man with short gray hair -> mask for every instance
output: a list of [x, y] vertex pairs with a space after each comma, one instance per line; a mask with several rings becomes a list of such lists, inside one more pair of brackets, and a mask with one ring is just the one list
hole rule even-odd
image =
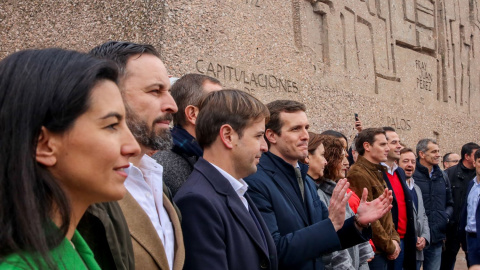
[[439, 168], [440, 156], [440, 152], [439, 147], [436, 141], [431, 139], [423, 139], [418, 142], [416, 149], [417, 155], [416, 168], [413, 177], [420, 188], [424, 199], [424, 204], [430, 226], [431, 238], [430, 245], [424, 251], [424, 256], [423, 269], [428, 270], [440, 270], [442, 247], [446, 237], [445, 232], [448, 223], [453, 214], [453, 201], [449, 181], [447, 175]]

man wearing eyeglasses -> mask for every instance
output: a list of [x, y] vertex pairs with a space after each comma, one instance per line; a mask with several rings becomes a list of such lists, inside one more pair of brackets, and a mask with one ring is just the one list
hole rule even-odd
[[[474, 157], [475, 153], [480, 147], [478, 144], [471, 142], [462, 146], [461, 153], [461, 158], [458, 164], [447, 169], [445, 171], [450, 181], [453, 200], [453, 216], [447, 226], [445, 249], [442, 253], [442, 259], [441, 270], [453, 270], [456, 260], [456, 256], [460, 247], [460, 239], [458, 236], [457, 231], [460, 215], [466, 196], [466, 191], [469, 183], [476, 175], [476, 171], [474, 165], [475, 161]], [[453, 160], [452, 155], [448, 159]]]
[[446, 154], [445, 154], [442, 159], [443, 163], [444, 170], [445, 170], [458, 164], [460, 160], [460, 156], [459, 155], [455, 153], [450, 152]]

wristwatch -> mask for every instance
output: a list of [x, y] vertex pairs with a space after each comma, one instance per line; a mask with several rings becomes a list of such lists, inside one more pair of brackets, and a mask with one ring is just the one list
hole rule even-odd
[[371, 223], [365, 224], [367, 225], [362, 224], [358, 221], [359, 217], [358, 212], [356, 215], [355, 213], [354, 221], [359, 227], [363, 228], [367, 228], [371, 226]]

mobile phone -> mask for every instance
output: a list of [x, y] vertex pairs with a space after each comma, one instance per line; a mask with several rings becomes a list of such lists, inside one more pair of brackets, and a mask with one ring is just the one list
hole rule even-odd
[[358, 113], [356, 113], [354, 114], [355, 118], [355, 121], [358, 121]]

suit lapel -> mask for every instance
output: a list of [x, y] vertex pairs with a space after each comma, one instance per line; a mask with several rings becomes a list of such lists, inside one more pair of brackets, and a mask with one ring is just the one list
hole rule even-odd
[[303, 205], [295, 191], [291, 186], [290, 182], [288, 180], [288, 175], [284, 174], [279, 176], [278, 172], [271, 171], [272, 175], [271, 178], [272, 178], [279, 189], [284, 195], [294, 206], [306, 226], [309, 225], [304, 206]]
[[[270, 260], [271, 268], [269, 269], [277, 269], [277, 258], [276, 260], [277, 255], [275, 243], [266, 224], [265, 223], [259, 211], [256, 207], [251, 208], [259, 223], [262, 230], [263, 235], [264, 234], [267, 246], [268, 252], [266, 252], [266, 250], [262, 248], [262, 249]], [[249, 206], [254, 206], [254, 202], [253, 202], [248, 194], [244, 194], [246, 195], [247, 202], [249, 203]]]
[[[269, 152], [265, 152], [267, 153], [262, 154], [259, 165], [269, 174], [271, 179], [272, 179], [283, 195], [294, 207], [303, 221], [305, 226], [309, 225], [306, 211], [302, 201], [296, 191], [299, 190], [298, 184], [294, 185], [291, 180], [296, 181], [295, 175], [290, 176], [286, 168], [289, 166], [293, 168], [290, 164], [287, 163], [277, 156]], [[293, 177], [293, 180], [288, 178]]]
[[137, 241], [154, 260], [161, 270], [162, 269], [169, 265], [165, 253], [164, 246], [148, 216], [129, 192], [128, 191], [123, 199], [119, 201], [120, 207], [121, 207], [128, 225], [131, 237]]
[[[264, 247], [262, 238], [258, 229], [250, 214], [229, 182], [222, 174], [207, 161], [202, 158], [195, 164], [195, 169], [199, 171], [213, 187], [220, 196], [225, 196], [227, 205], [232, 215], [245, 230], [254, 243], [258, 246], [267, 254], [267, 253]], [[249, 205], [253, 205], [253, 203], [245, 192], [244, 196], [249, 204]]]
[[308, 212], [308, 217], [310, 221], [309, 225], [310, 224], [314, 224], [316, 221], [312, 218], [316, 216], [315, 213], [316, 211], [315, 206], [313, 202], [313, 197], [318, 195], [317, 193], [313, 194], [314, 196], [312, 196], [310, 187], [308, 183], [307, 182], [311, 180], [305, 180], [305, 199], [306, 209]]
[[173, 270], [182, 270], [185, 258], [185, 251], [184, 247], [183, 238], [180, 221], [176, 210], [174, 206], [168, 198], [164, 192], [163, 197], [163, 205], [167, 212], [171, 221], [174, 230], [175, 242], [175, 248], [174, 253], [175, 255], [173, 265]]
[[[267, 252], [264, 247], [262, 237], [257, 227], [250, 214], [238, 197], [236, 193], [237, 198], [227, 195], [227, 204], [232, 214], [242, 226], [255, 244], [261, 248], [263, 252], [267, 255]], [[244, 197], [248, 196], [246, 193]]]

